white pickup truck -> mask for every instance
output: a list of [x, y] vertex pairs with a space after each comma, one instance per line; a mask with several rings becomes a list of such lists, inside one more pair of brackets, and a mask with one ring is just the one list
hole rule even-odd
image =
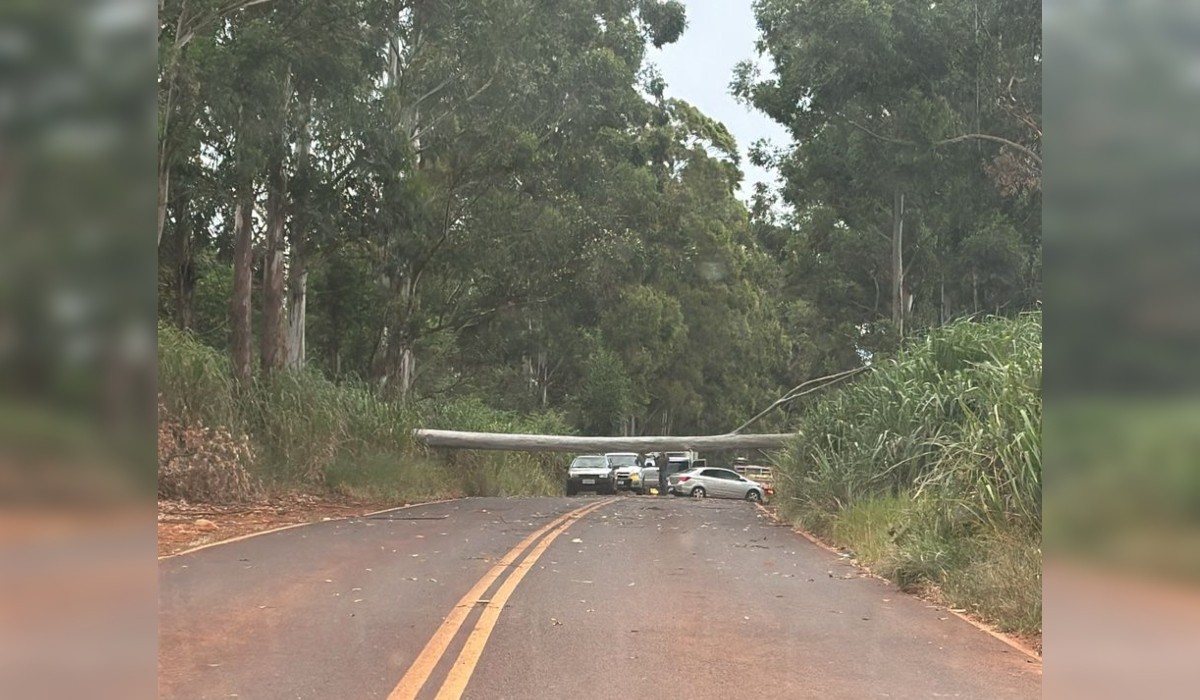
[[566, 496], [573, 496], [580, 491], [591, 491], [610, 494], [616, 493], [616, 485], [615, 470], [604, 455], [582, 455], [576, 457], [569, 466], [566, 487]]

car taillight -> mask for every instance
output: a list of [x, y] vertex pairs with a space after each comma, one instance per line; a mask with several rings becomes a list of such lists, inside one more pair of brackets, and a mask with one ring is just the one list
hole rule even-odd
[[680, 476], [678, 479], [679, 482], [685, 482], [689, 480], [691, 478], [688, 476]]

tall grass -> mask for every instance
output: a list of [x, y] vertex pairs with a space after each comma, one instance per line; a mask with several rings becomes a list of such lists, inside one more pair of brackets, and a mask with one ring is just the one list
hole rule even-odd
[[1041, 456], [1041, 315], [1035, 312], [1018, 318], [956, 323], [911, 342], [903, 351], [854, 383], [807, 405], [795, 441], [780, 458], [778, 503], [782, 512], [798, 523], [856, 549], [860, 556], [905, 586], [934, 585], [968, 598], [982, 590], [966, 580], [991, 570], [986, 543], [1017, 543], [1000, 549], [1008, 563], [1020, 563], [1026, 568], [1011, 573], [1023, 582], [1006, 588], [1002, 597], [1019, 593], [1020, 600], [969, 600], [972, 606], [988, 610], [1002, 626], [1029, 632], [1032, 607], [1040, 613]]
[[567, 432], [567, 426], [557, 413], [521, 415], [495, 410], [475, 398], [414, 407], [381, 399], [366, 385], [333, 383], [314, 372], [282, 372], [256, 377], [250, 387], [240, 388], [233, 382], [229, 358], [173, 327], [159, 326], [159, 390], [164, 408], [171, 417], [191, 425], [219, 427], [250, 438], [256, 463], [247, 466], [253, 474], [275, 490], [322, 488], [349, 495], [396, 501], [467, 495], [547, 495], [561, 493], [565, 469], [559, 457], [489, 452], [429, 452], [413, 443], [411, 429], [421, 425], [464, 430], [546, 432]]
[[968, 518], [983, 524], [1040, 528], [1041, 479], [1040, 314], [1028, 314], [1015, 320], [997, 319], [982, 323], [960, 322], [931, 333], [853, 384], [808, 405], [798, 428], [798, 435], [783, 460], [783, 501], [798, 514], [830, 514], [861, 498], [907, 493], [917, 497], [928, 495], [944, 506], [943, 516], [954, 522]]

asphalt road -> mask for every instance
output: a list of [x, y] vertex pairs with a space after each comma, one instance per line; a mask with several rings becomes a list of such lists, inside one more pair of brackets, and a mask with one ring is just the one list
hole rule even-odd
[[854, 566], [770, 521], [748, 502], [626, 496], [618, 498], [469, 499], [299, 527], [160, 560], [160, 697], [179, 700], [229, 698], [246, 700], [452, 698], [531, 700], [610, 698], [976, 698], [989, 700], [1041, 697], [1040, 665], [990, 635], [881, 581], [859, 575]]

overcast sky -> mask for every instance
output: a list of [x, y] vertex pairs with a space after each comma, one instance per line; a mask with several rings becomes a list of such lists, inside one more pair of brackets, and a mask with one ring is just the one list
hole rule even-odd
[[659, 50], [651, 48], [647, 58], [659, 67], [667, 86], [666, 95], [689, 101], [709, 116], [725, 124], [737, 141], [742, 157], [742, 168], [745, 175], [742, 188], [743, 199], [747, 199], [756, 181], [774, 181], [773, 174], [749, 164], [747, 157], [748, 148], [757, 139], [766, 138], [780, 146], [788, 141], [784, 128], [761, 113], [738, 103], [730, 93], [729, 87], [735, 66], [738, 62], [755, 56], [754, 47], [757, 31], [750, 0], [682, 0], [686, 6], [688, 26], [680, 40]]

